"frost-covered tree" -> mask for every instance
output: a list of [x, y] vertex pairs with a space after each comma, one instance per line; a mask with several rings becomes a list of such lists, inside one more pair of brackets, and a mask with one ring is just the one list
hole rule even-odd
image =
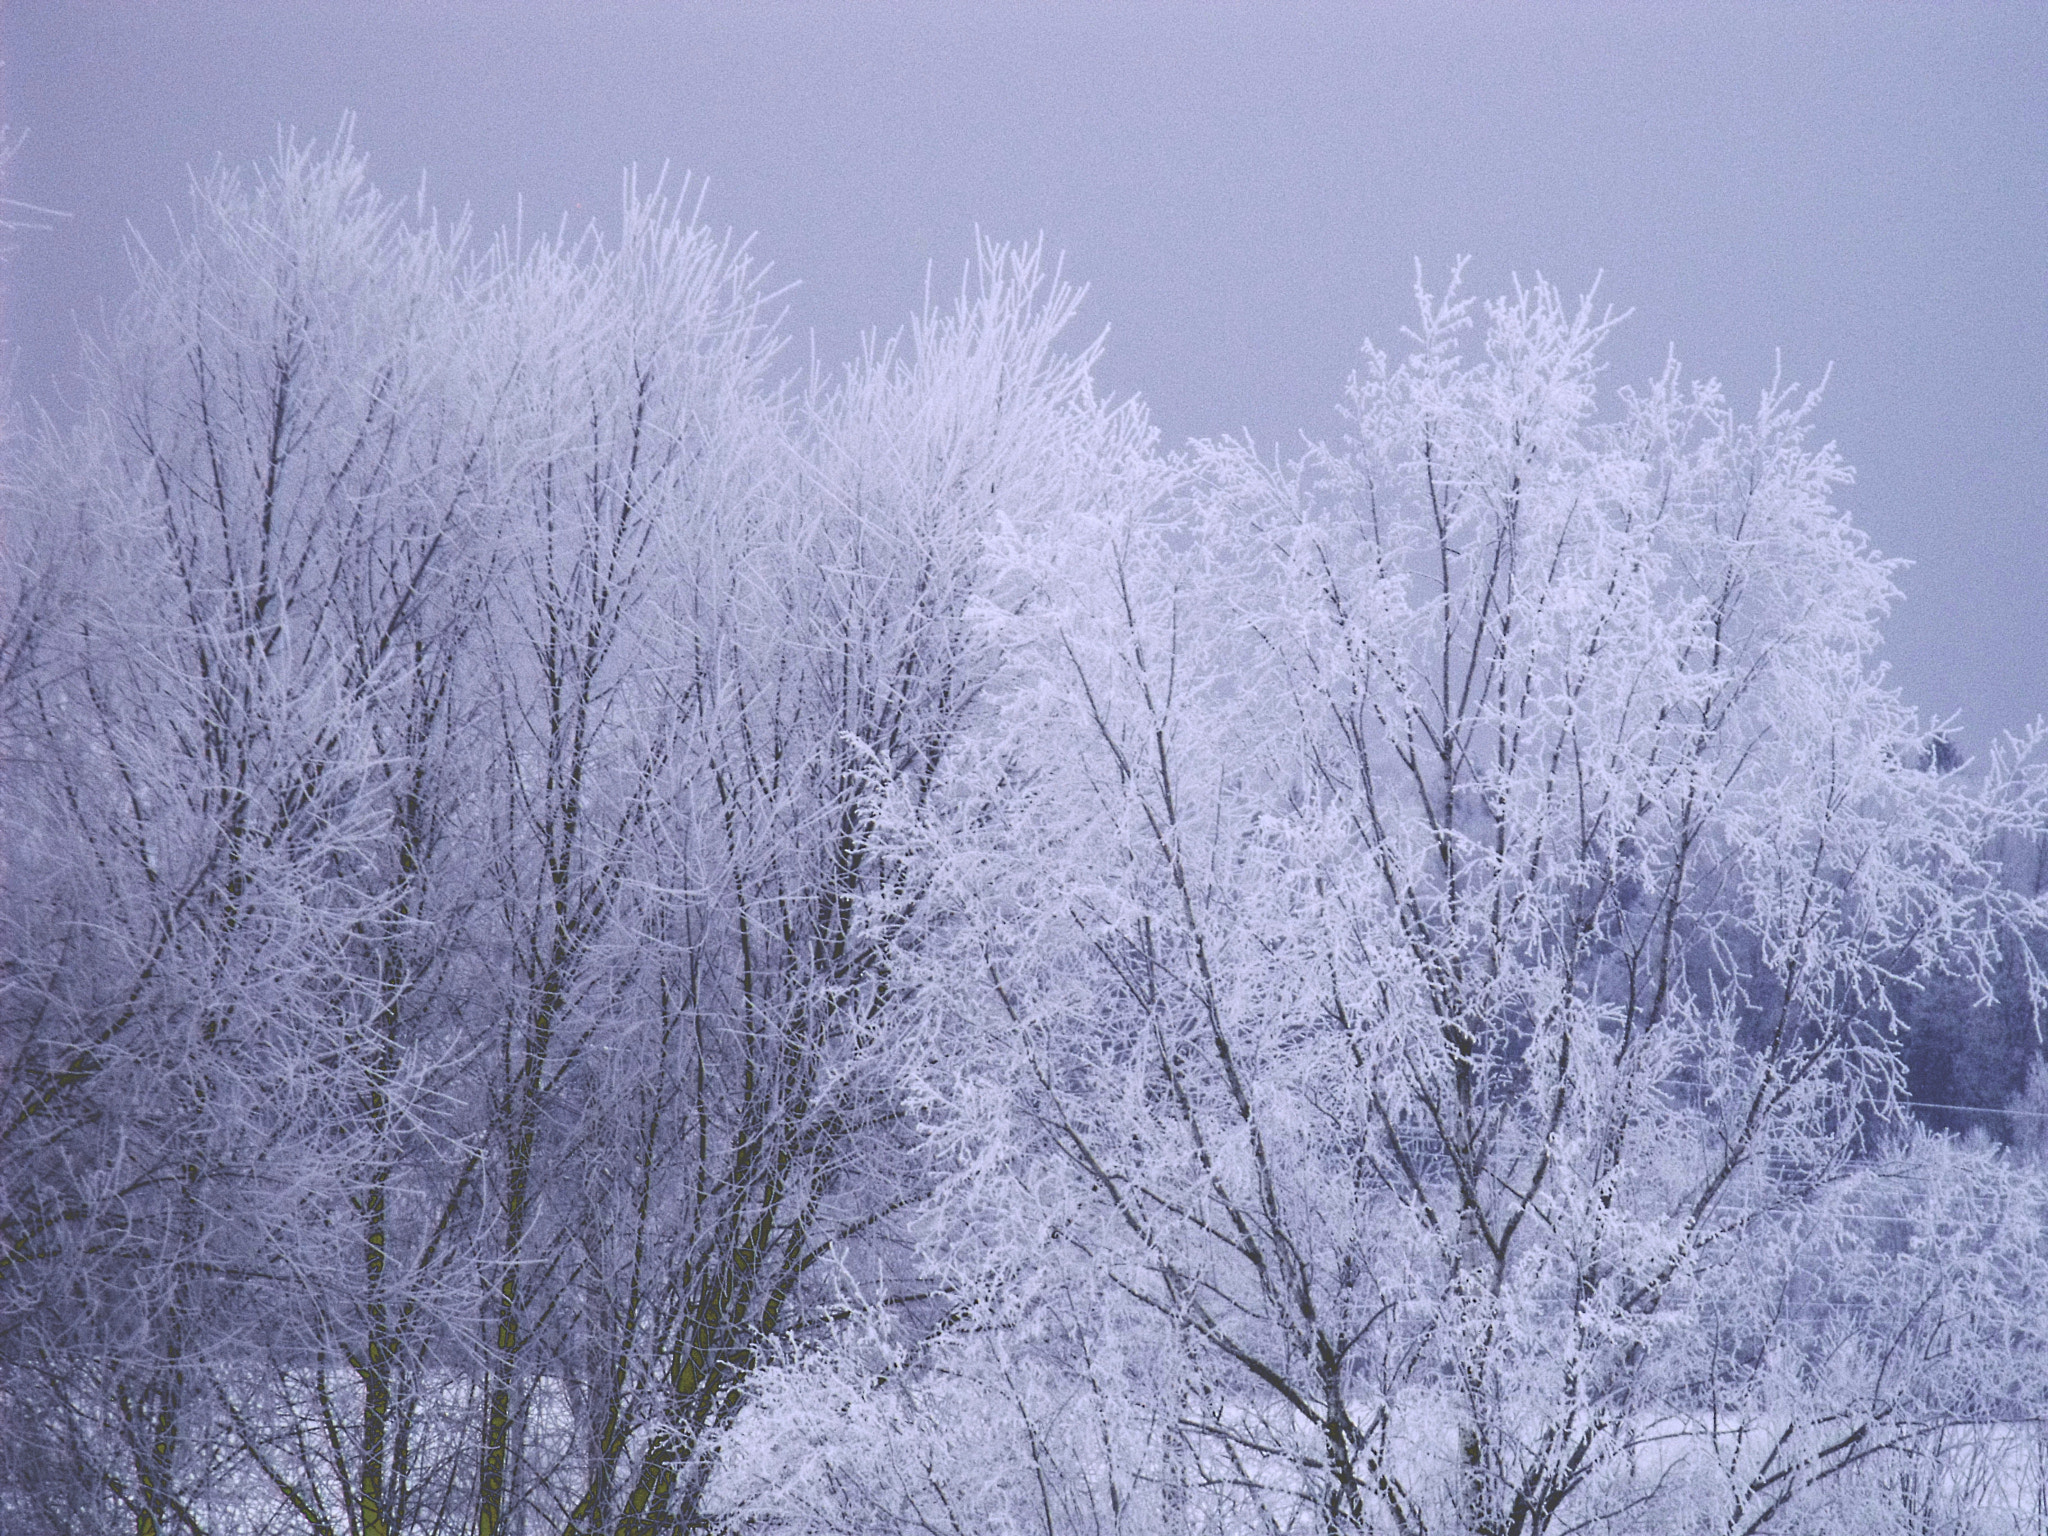
[[1872, 1527], [1915, 1473], [1943, 1486], [1942, 1435], [2039, 1411], [2040, 1189], [2010, 1170], [1899, 1137], [1894, 987], [1941, 974], [1981, 981], [2038, 914], [1982, 850], [2041, 818], [2037, 780], [2004, 758], [1977, 777], [1922, 772], [1922, 732], [1871, 663], [1890, 575], [1830, 499], [1845, 473], [1809, 436], [1810, 403], [1774, 387], [1749, 418], [1670, 371], [1601, 418], [1593, 386], [1607, 323], [1539, 285], [1489, 306], [1480, 354], [1467, 351], [1468, 303], [1425, 296], [1406, 360], [1370, 353], [1348, 396], [1346, 442], [1276, 467], [1234, 444], [1196, 446], [1178, 518], [1085, 523], [1042, 560], [1020, 678], [987, 742], [983, 787], [925, 822], [957, 921], [917, 967], [933, 1048], [918, 1082], [933, 1141], [956, 1170], [926, 1219], [929, 1262], [958, 1301], [949, 1328], [924, 1339], [889, 1331], [795, 1365], [746, 1441], [758, 1470], [730, 1499], [820, 1528], [1317, 1528], [1332, 1532], [1791, 1529], [1858, 1501]]
[[[192, 223], [165, 257], [138, 250], [139, 294], [93, 363], [91, 401], [76, 431], [32, 449], [23, 487], [34, 665], [10, 680], [10, 800], [20, 808], [9, 876], [5, 1223], [11, 1417], [64, 1437], [54, 1452], [131, 1513], [138, 1531], [168, 1529], [201, 1497], [228, 1457], [218, 1372], [261, 1378], [267, 1362], [335, 1342], [305, 1310], [276, 1300], [328, 1289], [337, 1221], [372, 1241], [377, 1133], [358, 1114], [379, 1070], [374, 1025], [393, 997], [393, 943], [411, 898], [400, 824], [405, 771], [389, 730], [434, 663], [444, 616], [429, 595], [464, 503], [464, 451], [437, 377], [446, 241], [405, 227], [367, 190], [353, 156], [292, 147], [254, 184], [222, 172], [196, 187]], [[47, 1396], [14, 1397], [31, 1376]], [[381, 1089], [387, 1105], [417, 1083]]]
[[1055, 523], [1072, 486], [1071, 462], [1098, 422], [1085, 367], [1053, 350], [1074, 295], [1044, 281], [1035, 256], [987, 248], [973, 289], [954, 311], [927, 317], [905, 348], [877, 347], [838, 380], [816, 380], [763, 439], [774, 449], [704, 494], [664, 499], [676, 524], [660, 531], [662, 580], [649, 584], [642, 642], [661, 663], [646, 675], [650, 795], [630, 887], [633, 983], [608, 1004], [623, 1015], [585, 1069], [597, 1092], [574, 1152], [589, 1198], [562, 1232], [573, 1253], [580, 1446], [565, 1450], [582, 1470], [565, 1519], [577, 1529], [651, 1531], [696, 1521], [717, 1435], [739, 1412], [758, 1364], [785, 1339], [871, 1295], [911, 1307], [902, 1215], [923, 1189], [918, 1145], [905, 1131], [898, 1088], [906, 1041], [894, 956], [925, 928], [926, 860], [879, 835], [882, 818], [925, 803], [1002, 664], [987, 616], [1006, 567], [996, 528]]

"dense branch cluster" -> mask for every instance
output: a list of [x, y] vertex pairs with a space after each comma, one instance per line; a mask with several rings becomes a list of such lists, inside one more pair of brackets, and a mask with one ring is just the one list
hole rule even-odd
[[290, 146], [259, 176], [215, 175], [98, 354], [78, 420], [17, 437], [8, 466], [0, 764], [10, 816], [0, 954], [0, 1514], [8, 1531], [645, 1536], [682, 1530], [1471, 1533], [2025, 1530], [2048, 1495], [2048, 1184], [2027, 1158], [1914, 1131], [1899, 1110], [1903, 1000], [2029, 981], [2042, 901], [2004, 867], [2048, 822], [2025, 742], [1966, 769], [1940, 762], [1873, 662], [1891, 576], [1830, 499], [1846, 471], [1808, 436], [1813, 401], [1774, 387], [1750, 417], [1672, 370], [1604, 411], [1594, 386], [1610, 321], [1540, 285], [1486, 306], [1423, 294], [1408, 356], [1365, 355], [1338, 444], [1281, 465], [1228, 441], [1161, 456], [1141, 409], [1096, 395], [1090, 353], [1057, 349], [1077, 297], [1030, 253], [988, 246], [960, 300], [835, 376], [779, 383], [773, 303], [749, 257], [629, 180], [618, 235], [490, 243], [378, 199], [352, 152]]

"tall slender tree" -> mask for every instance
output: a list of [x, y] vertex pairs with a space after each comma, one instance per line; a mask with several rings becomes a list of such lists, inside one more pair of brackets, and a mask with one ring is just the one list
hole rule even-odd
[[464, 448], [434, 374], [449, 241], [405, 228], [369, 189], [345, 143], [325, 153], [290, 144], [254, 183], [222, 172], [196, 186], [193, 222], [166, 257], [137, 249], [138, 297], [94, 367], [93, 409], [73, 436], [35, 451], [39, 544], [70, 549], [72, 563], [37, 575], [67, 588], [61, 609], [32, 611], [38, 662], [11, 690], [16, 804], [32, 808], [9, 876], [19, 909], [10, 949], [4, 1266], [19, 1330], [11, 1361], [41, 1375], [74, 1447], [106, 1445], [86, 1468], [150, 1533], [185, 1523], [226, 1452], [216, 1453], [218, 1371], [247, 1369], [258, 1336], [283, 1353], [320, 1348], [320, 1331], [297, 1306], [275, 1311], [278, 1281], [315, 1257], [330, 1178], [346, 1182], [361, 1087], [349, 1068], [375, 1059], [363, 1031], [383, 1010], [408, 897], [383, 722], [405, 706], [440, 614], [430, 595], [464, 506]]

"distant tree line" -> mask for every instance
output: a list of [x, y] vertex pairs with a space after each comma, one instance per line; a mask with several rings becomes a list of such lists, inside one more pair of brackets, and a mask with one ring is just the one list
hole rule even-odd
[[[1907, 1090], [1915, 1119], [1938, 1131], [1986, 1136], [2009, 1148], [2038, 1149], [2048, 1145], [2048, 1055], [2036, 999], [2037, 973], [2048, 956], [2038, 939], [2015, 941], [2004, 947], [1987, 987], [1949, 976], [1902, 993], [1903, 1053]], [[2038, 841], [2020, 841], [1996, 850], [2008, 878], [2021, 893], [2038, 894], [2048, 889], [2048, 846]]]

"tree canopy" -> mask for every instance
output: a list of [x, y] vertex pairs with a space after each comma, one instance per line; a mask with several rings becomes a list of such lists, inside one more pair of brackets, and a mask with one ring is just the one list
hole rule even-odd
[[1066, 335], [1079, 295], [1031, 249], [983, 245], [959, 296], [839, 374], [784, 379], [773, 302], [749, 253], [628, 178], [618, 232], [490, 241], [379, 197], [351, 149], [290, 144], [255, 174], [216, 173], [96, 354], [83, 410], [11, 441], [0, 711], [10, 835], [0, 941], [0, 1522], [23, 1531], [430, 1533], [911, 1530], [1473, 1532], [2021, 1529], [2047, 1485], [2044, 1172], [2036, 1158], [1920, 1128], [1906, 1110], [1907, 1024], [1940, 998], [2034, 1006], [2048, 794], [2029, 740], [1958, 766], [1886, 683], [1877, 656], [1893, 575], [1833, 499], [1848, 471], [1813, 434], [1818, 398], [1774, 381], [1749, 412], [1677, 370], [1601, 399], [1607, 316], [1540, 283], [1484, 304], [1423, 288], [1400, 356], [1368, 348], [1345, 396], [1343, 439], [1279, 462], [1229, 440], [1162, 453], [1140, 403], [1105, 400]]

